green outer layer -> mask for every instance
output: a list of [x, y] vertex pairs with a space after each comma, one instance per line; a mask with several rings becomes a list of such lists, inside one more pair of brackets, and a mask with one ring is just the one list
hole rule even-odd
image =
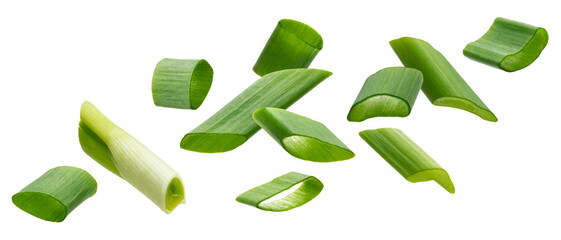
[[499, 17], [500, 18], [496, 18], [489, 30], [479, 39], [470, 43], [464, 48], [463, 53], [466, 57], [490, 66], [502, 69], [507, 72], [511, 72], [519, 70], [528, 66], [537, 59], [548, 43], [548, 32], [544, 29], [527, 24]]
[[391, 46], [400, 59], [404, 66], [414, 68], [420, 70], [423, 74], [424, 81], [422, 87], [423, 92], [434, 105], [452, 107], [462, 109], [477, 115], [486, 120], [496, 122], [497, 118], [474, 92], [442, 54], [435, 49], [428, 43], [422, 40], [408, 37], [403, 37], [389, 42]]
[[359, 135], [395, 169], [405, 178], [411, 182], [417, 182], [434, 180], [449, 192], [454, 194], [455, 188], [447, 172], [414, 142], [399, 129], [391, 128], [381, 128], [374, 130], [369, 130], [361, 131]]
[[95, 194], [97, 190], [97, 184], [94, 178], [87, 172], [79, 168], [67, 166], [62, 166], [51, 169], [17, 193], [13, 195], [12, 200], [17, 207], [34, 216], [41, 219], [54, 222], [62, 222], [66, 217], [71, 212], [84, 201]]
[[261, 128], [252, 120], [252, 113], [256, 110], [263, 107], [268, 107], [287, 108], [332, 74], [331, 72], [315, 69], [291, 69], [274, 72], [266, 75], [259, 79], [212, 116], [196, 128], [189, 133], [185, 135], [180, 144], [181, 148], [192, 151], [213, 153], [214, 152], [224, 152], [232, 150], [241, 145], [257, 132]]
[[[372, 117], [383, 116], [388, 116], [405, 117], [409, 115], [423, 83], [423, 76], [421, 72], [415, 69], [402, 67], [391, 67], [382, 69], [368, 77], [349, 112], [347, 117], [348, 121], [360, 122]], [[390, 97], [396, 101], [403, 102], [403, 104], [388, 104], [391, 106], [404, 106], [406, 109], [388, 108], [384, 108], [385, 102], [380, 101], [382, 96]]]
[[285, 69], [302, 68], [307, 68], [311, 63], [323, 46], [323, 41], [321, 36], [311, 27], [303, 23], [294, 20], [284, 19], [279, 21], [253, 68], [254, 72], [260, 76], [276, 71]]
[[206, 97], [212, 84], [213, 70], [206, 60], [202, 59], [197, 59], [193, 60], [165, 58], [158, 62], [154, 71], [152, 82], [152, 93], [154, 104], [158, 106], [185, 109], [197, 109], [202, 103]]
[[[277, 212], [290, 210], [300, 206], [310, 201], [318, 195], [323, 190], [323, 185], [321, 181], [315, 177], [302, 174], [295, 172], [291, 172], [276, 178], [269, 182], [249, 190], [243, 193], [236, 198], [236, 201], [268, 211], [273, 211]], [[303, 184], [295, 191], [286, 197], [267, 203], [261, 203], [264, 201], [294, 186], [299, 183]]]
[[256, 110], [253, 114], [253, 118], [258, 125], [262, 128], [286, 150], [290, 154], [295, 157], [305, 160], [317, 162], [331, 162], [349, 159], [355, 156], [353, 152], [324, 125], [321, 123], [300, 115], [282, 109], [266, 107]]

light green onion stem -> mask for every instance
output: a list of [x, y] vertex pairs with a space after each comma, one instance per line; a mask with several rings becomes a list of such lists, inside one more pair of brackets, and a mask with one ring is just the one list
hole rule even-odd
[[[295, 172], [291, 172], [276, 178], [269, 182], [249, 190], [243, 193], [236, 198], [236, 201], [264, 210], [277, 212], [290, 210], [297, 207], [301, 206], [315, 198], [323, 190], [323, 183], [315, 177]], [[263, 202], [282, 192], [300, 183], [303, 183], [300, 187], [290, 194], [280, 199], [269, 202]]]
[[447, 172], [412, 140], [404, 134], [401, 130], [393, 128], [381, 128], [374, 130], [366, 130], [359, 133], [361, 137], [365, 141], [396, 170], [407, 180], [411, 182], [420, 182], [434, 180], [450, 193], [455, 193], [455, 188]]
[[95, 194], [97, 190], [97, 184], [94, 178], [87, 172], [79, 168], [67, 166], [62, 166], [51, 169], [17, 193], [12, 198], [13, 203], [19, 208], [28, 213], [38, 218], [49, 221], [56, 222], [61, 222], [78, 206], [87, 199]]
[[536, 60], [548, 43], [548, 34], [546, 29], [519, 22], [499, 17], [500, 18], [496, 18], [489, 30], [479, 39], [468, 44], [463, 50], [463, 54], [470, 59], [510, 72], [516, 71], [526, 67]]
[[421, 72], [415, 69], [402, 67], [389, 67], [379, 71], [367, 78], [362, 88], [349, 112], [347, 117], [348, 121], [360, 122], [370, 118], [381, 116], [386, 116], [405, 117], [409, 115], [423, 83], [423, 76]]

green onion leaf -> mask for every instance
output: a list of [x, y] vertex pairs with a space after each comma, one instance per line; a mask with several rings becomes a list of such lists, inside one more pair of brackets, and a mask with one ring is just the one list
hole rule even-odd
[[331, 162], [349, 159], [355, 156], [353, 152], [324, 125], [321, 123], [308, 118], [282, 109], [265, 107], [257, 110], [253, 113], [253, 118], [257, 124], [267, 132], [272, 137], [290, 154], [295, 157], [305, 160], [317, 162]]
[[412, 140], [404, 134], [401, 130], [393, 128], [381, 128], [374, 130], [366, 130], [359, 133], [361, 137], [365, 141], [397, 171], [407, 180], [414, 183], [432, 180], [436, 181], [440, 185], [450, 193], [455, 193], [455, 188], [447, 172], [437, 163]]
[[164, 58], [156, 66], [153, 76], [152, 83], [152, 89], [153, 101], [156, 106], [186, 109], [197, 109], [202, 103], [206, 97], [212, 84], [213, 70], [206, 60], [194, 60], [174, 59]]
[[303, 23], [294, 20], [284, 19], [279, 21], [253, 68], [254, 72], [260, 76], [276, 71], [285, 69], [302, 68], [307, 68], [311, 63], [323, 46], [323, 41], [321, 36], [311, 27]]
[[275, 72], [266, 75], [255, 82], [221, 109], [208, 119], [189, 133], [185, 135], [180, 144], [181, 148], [192, 151], [210, 153], [230, 151], [241, 145], [257, 132], [261, 128], [252, 120], [252, 113], [258, 109], [265, 107], [287, 108], [332, 74], [331, 72], [315, 69], [289, 69]]
[[423, 40], [407, 37], [402, 38], [390, 41], [391, 46], [405, 67], [410, 67], [420, 70], [423, 74], [423, 81], [422, 90], [428, 98], [434, 105], [441, 106], [451, 107], [465, 110], [479, 116], [485, 120], [496, 122], [497, 118], [475, 93], [441, 53], [436, 50], [428, 43]]
[[161, 209], [166, 213], [171, 213], [179, 204], [184, 202], [184, 188], [179, 174], [141, 143], [111, 121], [104, 115], [92, 104], [88, 102], [84, 102], [80, 110], [79, 139], [83, 150], [91, 157], [106, 168], [128, 182], [142, 193]]
[[368, 77], [347, 116], [348, 121], [360, 122], [370, 118], [381, 116], [388, 116], [405, 117], [409, 115], [423, 83], [423, 76], [421, 72], [415, 69], [402, 67], [391, 67], [383, 69]]
[[[314, 177], [295, 172], [291, 172], [276, 178], [269, 182], [249, 190], [243, 193], [236, 198], [236, 201], [264, 210], [277, 212], [290, 210], [300, 206], [310, 201], [318, 195], [323, 190], [323, 185], [321, 181]], [[302, 184], [295, 191], [280, 199], [268, 202], [265, 201], [284, 191], [300, 183]]]
[[463, 54], [470, 59], [510, 72], [516, 71], [526, 67], [536, 60], [548, 43], [548, 32], [544, 29], [527, 24], [499, 17], [500, 18], [496, 18], [489, 30], [479, 39], [468, 44], [463, 50]]
[[71, 212], [83, 202], [95, 194], [97, 190], [97, 184], [94, 178], [87, 172], [79, 168], [67, 166], [61, 166], [49, 170], [44, 174], [17, 193], [13, 195], [12, 200], [15, 205], [22, 210], [36, 217], [47, 221], [58, 222], [62, 222], [67, 216]]

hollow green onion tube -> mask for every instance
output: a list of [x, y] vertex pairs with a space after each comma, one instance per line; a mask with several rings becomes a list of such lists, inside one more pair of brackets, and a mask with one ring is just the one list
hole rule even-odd
[[368, 77], [349, 112], [347, 117], [348, 121], [360, 122], [370, 118], [381, 116], [386, 116], [405, 117], [409, 115], [423, 83], [423, 76], [421, 72], [413, 68], [397, 67], [390, 67], [381, 70]]
[[479, 62], [509, 72], [517, 71], [528, 66], [536, 60], [548, 43], [548, 34], [546, 29], [519, 22], [499, 17], [495, 19], [489, 30], [479, 39], [470, 43], [464, 48], [463, 53], [466, 57]]
[[291, 69], [274, 72], [266, 75], [259, 79], [212, 116], [200, 125], [184, 136], [180, 144], [181, 148], [192, 151], [210, 153], [231, 151], [241, 145], [257, 132], [260, 128], [252, 118], [252, 113], [258, 109], [265, 107], [287, 108], [332, 74], [331, 72], [315, 69]]
[[405, 67], [414, 68], [420, 70], [423, 74], [423, 80], [422, 90], [428, 98], [434, 105], [450, 107], [461, 109], [472, 113], [486, 120], [493, 122], [497, 121], [496, 117], [475, 93], [441, 53], [436, 50], [428, 43], [422, 40], [408, 37], [403, 37], [389, 42], [391, 46]]
[[276, 71], [285, 69], [302, 68], [307, 68], [311, 63], [323, 46], [323, 42], [322, 38], [314, 29], [307, 25], [298, 21], [287, 19], [281, 19], [278, 23], [253, 68], [254, 72], [260, 76]]
[[383, 158], [397, 171], [407, 180], [414, 183], [433, 180], [449, 192], [454, 194], [455, 188], [447, 172], [435, 161], [414, 142], [399, 129], [391, 128], [380, 128], [380, 129], [360, 131], [359, 135]]
[[[262, 210], [278, 212], [290, 210], [303, 205], [316, 197], [323, 190], [323, 185], [321, 181], [315, 177], [295, 172], [291, 172], [276, 178], [269, 182], [249, 190], [243, 193], [236, 198], [238, 202], [252, 206]], [[288, 195], [280, 199], [268, 202], [265, 201], [274, 196], [291, 188], [291, 187], [301, 183], [300, 187]]]
[[71, 212], [83, 202], [95, 194], [97, 190], [97, 184], [94, 178], [87, 172], [79, 168], [67, 166], [61, 166], [49, 170], [44, 174], [17, 193], [12, 198], [13, 203], [22, 210], [36, 217], [47, 221], [58, 222], [62, 222], [67, 216]]

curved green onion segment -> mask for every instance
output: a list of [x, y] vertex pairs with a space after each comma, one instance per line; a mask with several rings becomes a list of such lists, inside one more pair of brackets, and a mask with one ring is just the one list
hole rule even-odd
[[206, 60], [202, 59], [193, 60], [164, 58], [157, 64], [153, 75], [152, 84], [152, 95], [155, 106], [186, 109], [197, 109], [202, 103], [206, 97], [212, 84], [213, 70]]
[[475, 93], [441, 53], [436, 50], [428, 43], [422, 40], [408, 37], [403, 37], [389, 42], [391, 46], [405, 67], [410, 67], [420, 70], [423, 74], [424, 81], [422, 87], [423, 92], [434, 105], [441, 106], [451, 107], [465, 110], [479, 116], [483, 119], [493, 122], [497, 121], [496, 117]]
[[166, 213], [171, 213], [180, 203], [184, 203], [184, 188], [179, 174], [141, 143], [111, 121], [104, 115], [92, 104], [88, 102], [84, 102], [80, 111], [79, 138], [82, 149], [87, 154], [107, 169], [128, 182], [142, 193], [161, 209]]
[[388, 116], [405, 117], [409, 115], [423, 83], [423, 76], [421, 72], [415, 69], [402, 67], [390, 67], [381, 70], [368, 77], [347, 116], [348, 121], [360, 122], [370, 118], [381, 116]]
[[308, 118], [282, 109], [265, 107], [257, 110], [253, 113], [253, 120], [262, 128], [290, 154], [295, 157], [305, 160], [317, 162], [330, 162], [344, 160], [352, 158], [356, 155], [325, 126], [321, 123]]
[[253, 68], [253, 71], [260, 76], [276, 71], [285, 69], [302, 68], [307, 68], [311, 63], [323, 46], [323, 41], [321, 36], [311, 27], [303, 23], [294, 20], [284, 19], [279, 21]]
[[[315, 177], [295, 172], [291, 172], [276, 178], [269, 182], [249, 190], [243, 193], [236, 198], [236, 201], [258, 208], [262, 210], [279, 212], [282, 211], [286, 211], [301, 206], [315, 198], [323, 190], [323, 185], [321, 181]], [[290, 194], [280, 199], [269, 202], [265, 201], [282, 192], [300, 183], [302, 183], [299, 188]]]
[[38, 218], [48, 221], [57, 222], [61, 222], [78, 206], [87, 199], [95, 194], [97, 190], [97, 184], [94, 178], [87, 172], [79, 168], [67, 166], [61, 166], [49, 170], [44, 174], [17, 193], [13, 195], [12, 200], [15, 205], [22, 210]]
[[447, 172], [437, 163], [412, 140], [404, 134], [401, 130], [393, 128], [381, 128], [374, 130], [368, 130], [362, 131], [358, 134], [383, 158], [397, 171], [407, 180], [414, 183], [433, 180], [449, 192], [454, 194], [455, 188]]
[[275, 72], [266, 75], [255, 82], [221, 109], [208, 119], [189, 133], [185, 135], [180, 144], [181, 148], [192, 151], [210, 153], [230, 151], [241, 145], [257, 132], [261, 128], [252, 120], [252, 114], [255, 110], [265, 107], [287, 108], [332, 74], [331, 72], [315, 69], [289, 69]]
[[464, 48], [463, 53], [465, 56], [471, 59], [493, 67], [499, 68], [505, 71], [510, 72], [516, 71], [526, 67], [536, 60], [548, 42], [548, 34], [546, 29], [519, 22], [499, 17], [500, 18], [496, 18], [489, 30], [479, 39], [470, 43]]

